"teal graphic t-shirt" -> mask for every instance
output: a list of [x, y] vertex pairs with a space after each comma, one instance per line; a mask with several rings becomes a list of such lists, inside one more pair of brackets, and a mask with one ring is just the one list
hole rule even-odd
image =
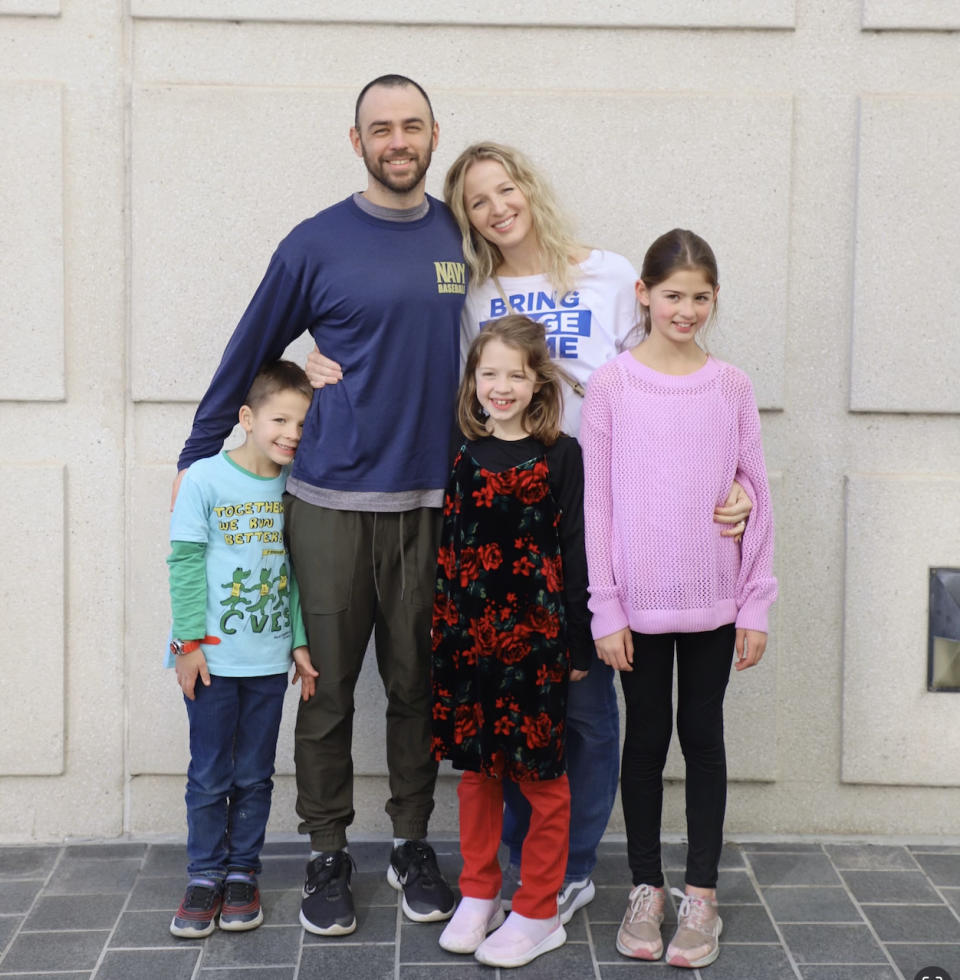
[[[259, 676], [286, 672], [291, 663], [292, 635], [290, 600], [290, 562], [284, 546], [283, 495], [289, 467], [273, 478], [259, 477], [236, 465], [225, 452], [193, 463], [184, 474], [171, 520], [170, 541], [206, 543], [206, 633], [219, 638], [221, 643], [203, 645], [209, 673], [226, 676]], [[168, 653], [166, 666], [172, 666], [174, 658]]]

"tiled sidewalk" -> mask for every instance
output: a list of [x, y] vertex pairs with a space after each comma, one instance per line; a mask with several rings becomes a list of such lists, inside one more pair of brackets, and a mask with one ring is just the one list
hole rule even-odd
[[[261, 880], [266, 922], [252, 933], [215, 933], [204, 941], [177, 941], [166, 930], [184, 888], [183, 846], [134, 842], [0, 848], [0, 976], [89, 980], [321, 980], [449, 980], [509, 977], [550, 980], [595, 980], [634, 977], [703, 977], [709, 980], [913, 980], [922, 967], [936, 966], [960, 980], [960, 847], [908, 846], [878, 843], [789, 842], [728, 844], [724, 852], [719, 888], [725, 927], [718, 961], [701, 972], [625, 960], [615, 951], [614, 940], [628, 890], [623, 843], [606, 841], [595, 878], [599, 887], [596, 899], [569, 923], [567, 945], [520, 970], [498, 971], [441, 951], [436, 941], [443, 924], [419, 925], [405, 921], [384, 875], [389, 849], [387, 843], [359, 843], [350, 847], [360, 871], [353, 877], [359, 924], [354, 935], [329, 941], [304, 933], [296, 923], [305, 859], [303, 843], [269, 843]], [[670, 885], [682, 885], [683, 845], [666, 844], [665, 859]], [[455, 882], [459, 862], [455, 842], [434, 842], [444, 871]]]

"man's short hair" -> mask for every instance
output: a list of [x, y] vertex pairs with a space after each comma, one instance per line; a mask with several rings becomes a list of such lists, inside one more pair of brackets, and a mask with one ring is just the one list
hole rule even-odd
[[288, 390], [295, 390], [312, 400], [313, 390], [306, 374], [300, 366], [289, 360], [277, 360], [261, 367], [254, 379], [243, 403], [252, 409], [256, 409], [265, 401], [275, 395]]
[[431, 126], [434, 121], [432, 106], [428, 95], [421, 85], [408, 77], [397, 74], [386, 74], [374, 79], [365, 85], [358, 96], [355, 107], [355, 127], [359, 130], [359, 110], [364, 97], [371, 88], [376, 86], [393, 87], [411, 86], [417, 89], [426, 101], [430, 115]]

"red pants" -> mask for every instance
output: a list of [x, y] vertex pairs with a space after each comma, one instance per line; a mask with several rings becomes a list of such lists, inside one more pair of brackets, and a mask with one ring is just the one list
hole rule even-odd
[[[570, 797], [568, 780], [565, 774], [555, 780], [517, 782], [518, 787], [531, 805], [530, 825], [522, 848], [521, 883], [513, 899], [512, 909], [529, 918], [549, 918], [557, 914], [557, 896], [563, 882], [569, 845]], [[498, 896], [501, 886], [501, 872], [497, 855], [501, 837], [503, 814], [503, 789], [501, 779], [470, 771], [463, 771], [458, 787], [460, 832], [460, 846], [464, 863], [459, 882], [461, 893], [467, 897], [490, 899]]]

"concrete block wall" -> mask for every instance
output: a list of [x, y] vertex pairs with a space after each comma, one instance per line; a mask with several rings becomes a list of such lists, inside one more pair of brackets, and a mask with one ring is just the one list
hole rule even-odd
[[[638, 265], [649, 241], [674, 225], [693, 227], [715, 246], [722, 278], [721, 321], [711, 346], [752, 374], [762, 412], [775, 495], [780, 589], [768, 655], [758, 669], [732, 677], [727, 705], [731, 791], [727, 828], [733, 832], [955, 834], [960, 795], [956, 722], [960, 696], [926, 692], [926, 581], [930, 565], [960, 565], [959, 347], [950, 304], [960, 268], [956, 215], [960, 201], [960, 27], [954, 3], [880, 0], [680, 0], [473, 4], [386, 0], [363, 7], [337, 0], [0, 0], [0, 276], [0, 469], [8, 554], [0, 573], [7, 614], [0, 629], [0, 842], [181, 832], [187, 725], [173, 677], [160, 666], [168, 622], [165, 558], [170, 484], [195, 405], [276, 244], [293, 224], [366, 184], [346, 138], [356, 94], [367, 80], [389, 70], [411, 75], [429, 90], [441, 129], [427, 190], [439, 195], [446, 167], [467, 142], [490, 137], [519, 146], [550, 174], [584, 241], [623, 252]], [[356, 743], [358, 834], [386, 834], [382, 694], [372, 661], [361, 678]], [[281, 738], [272, 829], [293, 832], [292, 690]], [[669, 830], [683, 826], [682, 763], [674, 746], [665, 813]], [[433, 830], [456, 830], [453, 779], [443, 777]]]

